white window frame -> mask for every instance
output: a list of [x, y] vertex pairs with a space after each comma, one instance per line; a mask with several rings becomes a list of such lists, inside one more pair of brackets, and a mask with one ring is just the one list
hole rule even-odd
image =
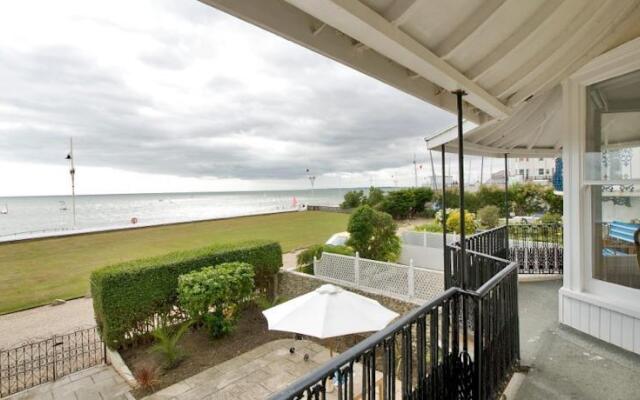
[[563, 290], [595, 295], [591, 297], [605, 306], [623, 311], [640, 317], [640, 290], [598, 280], [592, 277], [593, 263], [592, 257], [591, 204], [590, 189], [598, 182], [584, 180], [584, 164], [586, 129], [586, 90], [587, 86], [631, 72], [640, 70], [640, 37], [618, 47], [596, 58], [563, 82], [563, 108], [564, 131], [568, 133], [563, 144], [564, 218], [565, 267], [563, 281]]

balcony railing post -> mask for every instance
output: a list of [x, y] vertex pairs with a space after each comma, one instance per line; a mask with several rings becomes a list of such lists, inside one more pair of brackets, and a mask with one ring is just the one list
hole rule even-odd
[[483, 392], [482, 387], [483, 383], [482, 368], [483, 363], [482, 356], [483, 343], [482, 342], [482, 333], [483, 329], [482, 324], [482, 298], [477, 298], [473, 299], [475, 300], [474, 309], [474, 371], [473, 394], [473, 399], [482, 400], [483, 396]]

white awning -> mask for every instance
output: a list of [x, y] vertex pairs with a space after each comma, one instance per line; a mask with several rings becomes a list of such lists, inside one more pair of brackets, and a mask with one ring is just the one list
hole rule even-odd
[[[200, 0], [204, 2], [349, 66], [445, 110], [456, 112], [456, 98], [451, 92], [460, 89], [468, 93], [465, 97], [464, 114], [466, 119], [481, 126], [473, 134], [483, 138], [470, 142], [469, 150], [485, 151], [484, 145], [517, 151], [532, 150], [548, 153], [558, 152], [550, 134], [536, 132], [541, 123], [547, 133], [558, 115], [535, 111], [536, 116], [526, 117], [531, 110], [548, 109], [544, 100], [557, 102], [554, 90], [560, 81], [597, 56], [640, 35], [640, 0], [300, 0]], [[510, 136], [526, 136], [537, 144], [515, 143], [501, 133]], [[509, 122], [499, 122], [513, 116], [521, 120], [518, 126], [526, 131], [511, 129]], [[505, 142], [504, 146], [491, 144], [493, 140]]]

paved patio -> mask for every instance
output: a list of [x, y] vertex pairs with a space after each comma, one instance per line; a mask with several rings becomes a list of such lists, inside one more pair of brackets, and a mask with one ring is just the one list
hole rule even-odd
[[558, 291], [563, 281], [547, 281], [549, 282], [521, 283], [519, 287], [520, 322], [522, 364], [531, 367], [516, 393], [515, 399], [578, 399], [582, 400], [599, 399], [616, 400], [640, 398], [640, 356], [608, 344], [558, 323]]
[[[145, 398], [145, 400], [167, 400], [223, 399], [227, 400], [236, 399], [257, 400], [265, 399], [299, 378], [318, 367], [330, 359], [329, 350], [313, 342], [305, 340], [295, 341], [296, 354], [290, 354], [289, 349], [295, 342], [291, 339], [282, 339], [265, 344], [250, 351], [171, 386]], [[337, 390], [326, 397], [329, 399], [337, 398]], [[359, 376], [354, 376], [355, 387], [358, 388]], [[308, 361], [302, 360], [306, 352], [310, 356]]]
[[54, 382], [43, 384], [27, 390], [5, 398], [7, 400], [131, 400], [135, 399], [129, 393], [131, 388], [117, 372], [111, 367], [106, 365], [102, 365], [84, 370], [64, 377]]

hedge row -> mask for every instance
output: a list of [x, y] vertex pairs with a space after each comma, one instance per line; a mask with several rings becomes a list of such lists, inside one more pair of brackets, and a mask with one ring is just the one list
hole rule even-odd
[[256, 277], [275, 274], [282, 265], [282, 253], [280, 245], [274, 242], [257, 242], [253, 241], [223, 246], [218, 245], [193, 250], [170, 253], [162, 256], [132, 261], [105, 267], [93, 272], [90, 278], [95, 317], [103, 339], [110, 348], [119, 348], [129, 340], [149, 332], [160, 319], [167, 318], [176, 313], [178, 276], [206, 267], [228, 262], [244, 262], [253, 265], [256, 270]]

